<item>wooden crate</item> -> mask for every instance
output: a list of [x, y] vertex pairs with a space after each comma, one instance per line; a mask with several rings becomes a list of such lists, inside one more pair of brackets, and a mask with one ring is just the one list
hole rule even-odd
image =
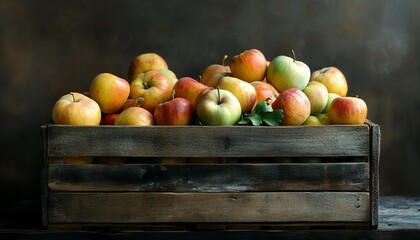
[[[178, 229], [223, 229], [322, 228], [376, 228], [378, 223], [378, 168], [380, 148], [380, 127], [371, 122], [360, 125], [298, 126], [152, 126], [144, 127], [122, 126], [71, 126], [48, 124], [41, 126], [45, 163], [43, 174], [43, 224], [48, 227], [120, 227], [151, 229], [169, 228]], [[63, 164], [62, 158], [79, 156], [110, 157], [126, 157], [129, 162], [122, 164]], [[225, 163], [214, 163], [158, 164], [152, 161], [146, 164], [143, 160], [154, 160], [162, 157], [219, 157], [225, 159]]]

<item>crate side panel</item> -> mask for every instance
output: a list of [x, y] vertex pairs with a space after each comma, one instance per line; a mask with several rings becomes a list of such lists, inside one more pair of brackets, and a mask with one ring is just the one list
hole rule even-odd
[[138, 164], [107, 165], [97, 164], [80, 165], [62, 164], [51, 164], [49, 171], [49, 187], [51, 191], [144, 191], [161, 192], [165, 191], [182, 192], [235, 192], [258, 191], [369, 191], [369, 163], [358, 162], [360, 163], [313, 163], [291, 164], [182, 164], [178, 165]]
[[137, 193], [53, 193], [49, 195], [49, 220], [51, 224], [74, 223], [94, 224], [121, 223], [206, 223], [217, 222], [221, 223], [242, 222], [334, 222], [370, 222], [370, 211], [369, 194], [365, 192], [342, 193], [338, 192], [268, 192], [266, 193]]
[[278, 127], [234, 126], [161, 126], [135, 127], [131, 126], [75, 126], [49, 125], [48, 135], [48, 153], [51, 157], [74, 156], [116, 156], [139, 157], [270, 157], [293, 156], [369, 156], [369, 129], [367, 125], [345, 125]]

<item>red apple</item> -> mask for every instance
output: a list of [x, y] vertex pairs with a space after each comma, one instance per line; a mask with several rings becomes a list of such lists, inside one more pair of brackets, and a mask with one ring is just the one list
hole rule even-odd
[[257, 93], [255, 89], [250, 83], [234, 77], [224, 77], [219, 81], [218, 88], [226, 90], [230, 92], [239, 100], [241, 107], [243, 113], [247, 113], [251, 111], [255, 104], [256, 100]]
[[335, 93], [343, 97], [347, 95], [348, 90], [348, 86], [346, 78], [344, 75], [338, 68], [334, 67], [327, 67], [313, 72], [311, 75], [310, 81], [317, 81], [323, 84], [327, 87], [329, 93]]
[[280, 92], [282, 92], [290, 88], [296, 88], [302, 90], [305, 88], [309, 81], [311, 74], [309, 67], [304, 63], [300, 61], [297, 61], [295, 55], [293, 50], [293, 58], [286, 56], [281, 55], [274, 58], [270, 63], [267, 70], [266, 74], [267, 82], [271, 84]]
[[128, 79], [131, 81], [139, 74], [147, 72], [147, 71], [164, 69], [168, 69], [168, 65], [166, 61], [159, 55], [156, 53], [144, 53], [137, 56], [137, 57], [133, 59], [130, 65], [128, 73]]
[[281, 93], [272, 104], [272, 109], [283, 109], [284, 118], [283, 118], [282, 125], [301, 125], [309, 117], [311, 109], [309, 100], [307, 96], [300, 90], [296, 88], [290, 88]]
[[226, 60], [228, 56], [226, 55], [225, 54], [221, 64], [212, 64], [205, 68], [205, 69], [201, 75], [200, 78], [200, 82], [206, 85], [210, 80], [216, 73], [229, 73], [231, 72], [229, 66], [225, 66], [225, 60]]
[[98, 103], [100, 107], [102, 112], [106, 114], [113, 113], [117, 112], [128, 98], [130, 91], [130, 85], [126, 80], [109, 73], [101, 73], [96, 76], [91, 82], [89, 92], [89, 96]]
[[99, 125], [101, 118], [101, 110], [98, 104], [92, 99], [80, 93], [74, 92], [60, 97], [53, 107], [52, 112], [52, 119], [53, 123], [57, 124], [76, 125]]
[[181, 77], [175, 84], [173, 88], [175, 92], [175, 97], [185, 98], [189, 100], [193, 105], [195, 110], [196, 104], [196, 100], [197, 98], [204, 89], [208, 88], [212, 89], [212, 88], [205, 85], [190, 77]]
[[217, 88], [209, 91], [202, 96], [198, 102], [197, 109], [197, 115], [200, 122], [205, 125], [233, 125], [237, 123], [240, 119], [242, 111], [241, 106], [238, 99], [229, 91]]
[[366, 120], [368, 109], [366, 104], [364, 100], [356, 97], [338, 97], [332, 101], [329, 113], [329, 117], [332, 124], [363, 124]]
[[256, 104], [262, 101], [266, 101], [267, 99], [271, 99], [268, 101], [271, 105], [272, 101], [273, 101], [278, 97], [279, 93], [272, 85], [266, 82], [260, 81], [254, 81], [250, 83], [252, 84], [255, 89], [257, 94], [255, 103], [253, 108], [254, 108]]
[[120, 114], [114, 113], [110, 113], [112, 114], [103, 114], [102, 119], [101, 117], [100, 125], [114, 125], [115, 120], [118, 116]]
[[327, 103], [323, 111], [321, 112], [324, 113], [328, 113], [332, 102], [335, 98], [340, 97], [340, 95], [333, 93], [328, 93], [328, 98]]
[[233, 76], [238, 78], [246, 82], [259, 81], [263, 80], [266, 74], [267, 66], [267, 61], [263, 53], [256, 49], [251, 49], [243, 52], [238, 55], [234, 56], [230, 62], [229, 66]]
[[327, 103], [328, 99], [328, 91], [326, 87], [322, 84], [318, 82], [314, 81], [310, 82], [309, 82], [307, 86], [303, 89], [303, 91], [307, 96], [309, 99], [311, 106], [311, 115], [313, 115], [321, 113], [324, 109]]
[[193, 105], [188, 99], [179, 97], [175, 98], [175, 91], [173, 91], [172, 99], [166, 102], [158, 104], [154, 112], [154, 120], [157, 125], [187, 125], [191, 123], [193, 119], [194, 114]]
[[130, 98], [134, 98], [133, 99], [142, 97], [143, 99], [141, 102], [140, 106], [144, 108], [153, 113], [155, 108], [158, 104], [162, 103], [171, 99], [172, 83], [165, 75], [158, 71], [154, 70], [139, 74], [130, 84]]
[[147, 110], [141, 107], [130, 107], [121, 112], [117, 118], [115, 120], [114, 125], [132, 125], [145, 126], [149, 126], [154, 124], [154, 119], [153, 114], [152, 114]]

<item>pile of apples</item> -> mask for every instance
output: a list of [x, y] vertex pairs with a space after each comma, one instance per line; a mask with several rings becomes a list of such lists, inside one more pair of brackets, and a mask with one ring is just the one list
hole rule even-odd
[[307, 64], [297, 60], [292, 50], [293, 57], [280, 55], [268, 62], [263, 53], [256, 49], [251, 49], [234, 56], [226, 66], [225, 62], [228, 56], [224, 56], [221, 64], [213, 64], [204, 69], [199, 79], [188, 77], [177, 78], [176, 74], [168, 68], [167, 62], [157, 53], [143, 53], [134, 58], [129, 67], [127, 80], [110, 73], [100, 73], [91, 81], [89, 90], [82, 93], [72, 92], [61, 97], [55, 104], [52, 111], [52, 122], [58, 124], [83, 125], [187, 125], [191, 124], [214, 125], [234, 125], [250, 114], [254, 114], [257, 104], [263, 102], [273, 110], [281, 110], [282, 114], [279, 124], [286, 125], [363, 124], [367, 116], [367, 104], [360, 98], [347, 96], [348, 86], [346, 78], [337, 67], [328, 67], [311, 72]]

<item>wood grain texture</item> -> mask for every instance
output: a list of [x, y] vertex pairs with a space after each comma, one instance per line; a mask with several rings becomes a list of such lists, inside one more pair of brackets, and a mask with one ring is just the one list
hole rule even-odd
[[367, 125], [293, 126], [260, 127], [254, 126], [150, 126], [144, 127], [122, 126], [68, 126], [52, 124], [48, 126], [48, 157], [75, 156], [117, 156], [140, 157], [277, 157], [288, 156], [292, 157], [307, 156], [369, 156], [369, 129]]
[[255, 193], [215, 193], [211, 194], [199, 193], [99, 193], [50, 193], [49, 198], [50, 205], [48, 206], [49, 220], [50, 224], [67, 223], [95, 224], [118, 223], [187, 223], [192, 222], [196, 223], [227, 222], [243, 223], [262, 222], [268, 223], [283, 222], [366, 222], [370, 221], [370, 214], [369, 193], [363, 192], [344, 193], [336, 192], [277, 192]]
[[49, 168], [49, 181], [48, 185], [51, 191], [147, 191], [160, 192], [164, 191], [179, 192], [235, 192], [258, 191], [369, 191], [369, 163], [357, 162], [359, 163], [312, 163], [290, 164], [183, 164], [179, 165], [139, 164], [106, 165], [98, 164], [79, 165], [61, 164], [51, 164]]
[[371, 226], [374, 230], [378, 227], [379, 215], [378, 217], [379, 195], [379, 167], [381, 147], [380, 143], [381, 141], [381, 134], [379, 125], [378, 125], [370, 121], [368, 123], [370, 127], [370, 185], [371, 201], [370, 199], [371, 207], [371, 216], [372, 222]]

